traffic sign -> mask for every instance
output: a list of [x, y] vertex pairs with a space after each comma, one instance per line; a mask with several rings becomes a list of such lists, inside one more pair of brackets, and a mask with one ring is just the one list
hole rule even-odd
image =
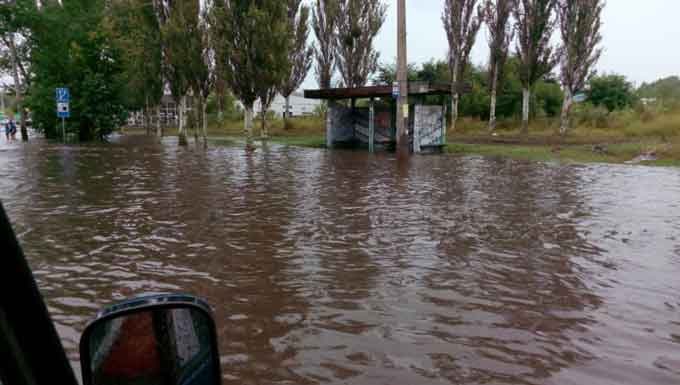
[[70, 93], [68, 88], [57, 88], [56, 91], [56, 97], [57, 103], [66, 103], [70, 102]]
[[70, 116], [70, 106], [68, 102], [59, 102], [61, 103], [57, 103], [57, 113], [58, 117], [63, 119], [71, 117]]
[[400, 87], [398, 82], [394, 82], [393, 84], [392, 93], [393, 98], [399, 98], [400, 96]]

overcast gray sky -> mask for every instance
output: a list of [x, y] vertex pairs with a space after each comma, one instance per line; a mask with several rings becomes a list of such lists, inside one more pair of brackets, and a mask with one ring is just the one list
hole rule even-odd
[[[652, 81], [665, 76], [680, 75], [680, 44], [677, 43], [680, 38], [680, 0], [608, 0], [603, 16], [603, 44], [604, 52], [598, 66], [598, 72], [616, 72], [624, 75], [637, 84]], [[421, 63], [432, 58], [438, 59], [446, 57], [447, 43], [440, 18], [444, 0], [406, 0], [407, 6], [408, 40], [409, 62]], [[381, 52], [381, 62], [394, 62], [396, 54], [396, 0], [384, 0], [389, 6], [387, 19], [376, 42], [376, 48]], [[481, 30], [471, 58], [474, 64], [486, 64], [488, 53], [486, 32]], [[316, 82], [312, 75], [304, 86], [316, 87]]]

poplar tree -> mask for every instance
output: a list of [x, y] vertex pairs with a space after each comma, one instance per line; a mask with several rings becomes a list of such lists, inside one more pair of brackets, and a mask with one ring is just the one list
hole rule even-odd
[[514, 13], [518, 37], [517, 54], [520, 61], [519, 72], [523, 90], [522, 117], [522, 123], [521, 134], [528, 135], [529, 114], [531, 93], [536, 82], [551, 72], [558, 62], [560, 57], [560, 51], [558, 47], [553, 47], [550, 41], [557, 24], [557, 19], [555, 13], [556, 0], [514, 0]]
[[318, 45], [314, 47], [314, 55], [316, 62], [316, 74], [317, 80], [321, 89], [326, 89], [331, 88], [332, 79], [336, 66], [336, 39], [339, 10], [338, 0], [316, 0], [314, 9], [312, 15], [312, 24]]
[[288, 75], [280, 88], [280, 92], [285, 100], [285, 108], [283, 117], [285, 122], [288, 117], [290, 106], [290, 95], [299, 88], [309, 72], [312, 64], [313, 54], [313, 50], [307, 43], [309, 35], [309, 20], [310, 10], [309, 6], [302, 4], [302, 0], [288, 0], [288, 11], [289, 45], [288, 61], [289, 63]]
[[188, 69], [192, 60], [190, 59], [194, 53], [192, 39], [197, 32], [198, 20], [198, 14], [200, 7], [199, 0], [172, 0], [164, 3], [165, 24], [161, 27], [164, 52], [165, 72], [171, 93], [179, 111], [179, 144], [184, 146], [188, 144], [186, 134], [185, 119], [187, 104], [187, 95], [191, 87], [190, 71]]
[[560, 0], [557, 6], [563, 46], [563, 55], [561, 61], [561, 81], [564, 91], [564, 100], [561, 114], [560, 133], [565, 135], [569, 127], [569, 113], [573, 104], [573, 97], [575, 93], [583, 89], [587, 80], [594, 74], [594, 67], [601, 55], [602, 49], [597, 47], [603, 39], [600, 30], [602, 25], [601, 14], [605, 4], [603, 0]]
[[379, 53], [375, 50], [373, 43], [385, 20], [387, 8], [380, 0], [338, 0], [338, 32], [336, 36], [336, 51], [337, 67], [340, 73], [344, 86], [351, 88], [364, 86], [369, 81], [369, 76], [377, 70], [378, 66]]
[[115, 43], [122, 53], [124, 73], [123, 77], [127, 84], [126, 95], [127, 107], [132, 110], [143, 110], [144, 116], [144, 126], [150, 134], [151, 110], [158, 107], [162, 99], [164, 88], [160, 23], [154, 5], [146, 0], [116, 0], [110, 7], [107, 25]]
[[262, 0], [258, 1], [246, 0], [216, 0], [216, 4], [212, 9], [210, 20], [215, 40], [213, 44], [220, 66], [221, 74], [234, 94], [243, 104], [245, 111], [245, 130], [249, 145], [253, 134], [253, 107], [256, 100], [261, 97], [265, 97], [281, 85], [287, 74], [289, 41], [288, 37], [287, 4], [279, 0]]
[[208, 22], [208, 11], [205, 7], [204, 10], [196, 9], [196, 17], [190, 26], [188, 40], [189, 48], [189, 52], [186, 58], [186, 75], [193, 95], [197, 102], [194, 109], [196, 119], [193, 120], [197, 126], [194, 130], [195, 141], [198, 141], [198, 137], [199, 125], [204, 146], [207, 147], [207, 101], [214, 83], [214, 73], [215, 61], [211, 41], [212, 35], [210, 34]]
[[482, 22], [482, 9], [476, 7], [478, 0], [446, 0], [442, 18], [448, 41], [449, 47], [449, 65], [451, 74], [452, 114], [452, 129], [455, 129], [458, 116], [459, 99], [458, 82], [462, 80], [464, 74], [469, 60], [469, 56]]
[[513, 0], [485, 0], [483, 7], [483, 15], [489, 31], [489, 38], [488, 40], [490, 52], [489, 64], [490, 92], [490, 105], [489, 132], [495, 131], [496, 126], [497, 94], [503, 80], [504, 68], [507, 61], [510, 44], [514, 36], [514, 30], [510, 18], [512, 11]]

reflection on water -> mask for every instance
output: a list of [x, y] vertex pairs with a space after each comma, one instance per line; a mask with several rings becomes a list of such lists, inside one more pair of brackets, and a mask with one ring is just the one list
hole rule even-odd
[[225, 384], [646, 384], [678, 384], [680, 373], [680, 170], [613, 166], [564, 166], [479, 158], [417, 157], [401, 163], [388, 154], [373, 156], [360, 152], [332, 152], [274, 146], [247, 155], [241, 148], [184, 149], [136, 137], [105, 146], [66, 147], [41, 143], [0, 145], [0, 197], [9, 210], [69, 353], [77, 361], [77, 341], [86, 323], [101, 306], [137, 294], [170, 291], [190, 292], [205, 297], [216, 309]]

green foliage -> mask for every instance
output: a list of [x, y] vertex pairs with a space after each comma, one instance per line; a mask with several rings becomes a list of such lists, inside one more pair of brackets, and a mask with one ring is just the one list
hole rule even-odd
[[577, 127], [582, 128], [603, 130], [614, 133], [622, 133], [627, 136], [640, 137], [646, 136], [673, 137], [680, 134], [680, 114], [662, 105], [645, 106], [638, 104], [633, 108], [628, 108], [610, 111], [605, 106], [594, 106], [591, 102], [575, 105], [572, 111], [571, 118], [573, 124]]
[[341, 76], [342, 84], [346, 87], [360, 87], [366, 85], [371, 75], [377, 70], [379, 55], [373, 44], [386, 18], [387, 6], [380, 0], [338, 0], [339, 10], [336, 37], [336, 66]]
[[680, 77], [676, 76], [672, 76], [666, 78], [660, 79], [652, 83], [643, 83], [638, 90], [638, 95], [640, 98], [655, 99], [666, 104], [675, 104], [680, 102]]
[[18, 61], [18, 73], [21, 83], [26, 83], [30, 82], [30, 51], [28, 41], [30, 38], [30, 31], [27, 27], [36, 12], [35, 3], [28, 0], [15, 0], [11, 1], [0, 1], [0, 77], [5, 76], [14, 77], [14, 65], [13, 56], [8, 43], [13, 42]]
[[63, 5], [47, 3], [33, 17], [29, 26], [32, 34], [31, 45], [31, 66], [34, 76], [29, 90], [28, 105], [33, 112], [34, 126], [45, 133], [48, 138], [60, 137], [60, 126], [55, 113], [55, 89], [59, 87], [69, 87], [71, 91], [71, 117], [68, 121], [68, 130], [77, 134], [80, 140], [85, 141], [97, 138], [102, 139], [125, 121], [125, 110], [123, 71], [120, 51], [116, 48], [112, 38], [102, 26], [105, 0], [64, 0]]
[[642, 152], [651, 149], [658, 148], [658, 153], [666, 158], [665, 160], [648, 163], [646, 165], [657, 165], [661, 166], [678, 165], [678, 154], [665, 149], [664, 146], [652, 145], [647, 145], [643, 143], [625, 143], [608, 145], [606, 154], [594, 153], [592, 144], [563, 146], [557, 152], [554, 146], [543, 143], [538, 145], [479, 144], [448, 144], [446, 151], [456, 155], [478, 155], [490, 157], [500, 157], [532, 161], [572, 163], [621, 163], [631, 160]]
[[290, 96], [293, 92], [299, 88], [306, 78], [309, 71], [312, 65], [314, 49], [308, 44], [310, 28], [309, 22], [310, 16], [310, 7], [299, 0], [289, 0], [287, 11], [289, 24], [288, 25], [289, 43], [288, 60], [289, 66], [286, 77], [280, 87], [279, 92], [285, 97]]
[[488, 84], [488, 76], [486, 70], [475, 66], [468, 66], [463, 78], [467, 82], [472, 84], [472, 92], [461, 95], [459, 107], [459, 112], [461, 116], [475, 117], [486, 120], [490, 113], [490, 96]]
[[590, 79], [589, 84], [589, 89], [588, 93], [589, 101], [596, 106], [602, 106], [606, 108], [610, 111], [618, 110], [633, 106], [636, 101], [633, 86], [623, 75], [609, 74], [610, 75], [597, 76]]
[[218, 66], [235, 96], [250, 109], [259, 96], [280, 85], [287, 76], [289, 68], [288, 55], [289, 41], [286, 3], [279, 0], [264, 0], [256, 2], [245, 0], [233, 0], [228, 7], [216, 6], [212, 9], [210, 20], [214, 38], [214, 47], [217, 59], [222, 65]]
[[[462, 81], [470, 84], [472, 88], [471, 92], [461, 95], [459, 110], [461, 116], [487, 120], [490, 114], [490, 88], [488, 70], [482, 66], [468, 66]], [[497, 101], [497, 116], [502, 119], [517, 117], [521, 114], [522, 100], [522, 85], [519, 72], [520, 64], [517, 56], [509, 58], [504, 70], [502, 87], [499, 91]], [[556, 79], [549, 77], [545, 77], [536, 83], [531, 101], [534, 114], [539, 117], [553, 117], [560, 115], [563, 98], [563, 94]], [[442, 60], [430, 60], [419, 67], [414, 64], [409, 65], [409, 81], [417, 81], [444, 84], [449, 84], [451, 77], [448, 63]], [[395, 64], [382, 64], [374, 81], [377, 84], [391, 84], [395, 76]], [[435, 99], [427, 101], [435, 103]]]
[[[239, 120], [243, 118], [243, 111], [236, 102], [235, 97], [230, 92], [226, 92], [222, 99], [222, 111], [219, 112], [218, 97], [215, 93], [210, 95], [207, 100], [207, 114], [215, 114], [217, 123], [230, 120]], [[220, 112], [223, 114], [219, 116]]]
[[328, 110], [328, 104], [324, 102], [318, 104], [315, 108], [313, 112], [313, 117], [318, 118], [325, 118], [326, 115]]
[[507, 59], [506, 65], [502, 74], [503, 78], [501, 82], [501, 86], [498, 92], [497, 99], [497, 109], [496, 113], [498, 118], [506, 118], [517, 117], [520, 115], [522, 107], [522, 84], [519, 77], [519, 69], [520, 63], [518, 57], [514, 56]]
[[526, 0], [516, 2], [514, 9], [514, 14], [517, 25], [517, 50], [519, 61], [519, 77], [525, 88], [532, 88], [537, 82], [551, 72], [558, 62], [560, 57], [558, 48], [551, 45], [550, 39], [557, 24], [557, 18], [554, 12], [557, 5], [556, 0]]
[[168, 18], [161, 28], [161, 35], [164, 48], [165, 66], [165, 74], [174, 100], [178, 103], [186, 95], [194, 80], [191, 75], [191, 69], [194, 65], [196, 52], [195, 38], [198, 23], [199, 5], [197, 0], [171, 1], [167, 10]]
[[114, 44], [122, 54], [124, 72], [121, 79], [126, 83], [125, 101], [127, 108], [131, 110], [140, 110], [144, 108], [157, 105], [163, 96], [163, 74], [160, 24], [153, 4], [145, 0], [119, 0], [112, 3], [105, 21], [105, 25], [114, 40]]
[[313, 47], [316, 64], [316, 77], [319, 84], [320, 88], [325, 89], [330, 88], [336, 63], [335, 35], [337, 26], [339, 11], [339, 0], [315, 0], [312, 15], [312, 25], [316, 39], [316, 43]]
[[437, 61], [432, 58], [430, 61], [423, 63], [417, 77], [421, 81], [433, 83], [451, 83], [450, 69], [449, 68], [448, 63], [442, 60]]
[[563, 93], [557, 80], [548, 78], [536, 83], [532, 97], [533, 108], [530, 110], [535, 111], [537, 117], [542, 115], [549, 117], [554, 117], [560, 115], [563, 101]]
[[[391, 86], [396, 82], [397, 74], [396, 63], [387, 64], [383, 63], [383, 64], [378, 65], [377, 71], [373, 78], [373, 84], [378, 85], [387, 85]], [[410, 63], [407, 67], [408, 81], [419, 81], [419, 72], [416, 64]]]
[[574, 126], [593, 128], [609, 128], [609, 112], [604, 106], [594, 106], [591, 102], [574, 105], [571, 112], [571, 121]]

